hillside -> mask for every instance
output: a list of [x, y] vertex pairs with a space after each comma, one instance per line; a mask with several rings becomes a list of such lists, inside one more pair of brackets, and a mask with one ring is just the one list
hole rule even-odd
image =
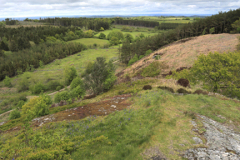
[[221, 53], [226, 52], [232, 52], [236, 50], [236, 46], [238, 43], [238, 38], [239, 34], [229, 34], [223, 33], [225, 34], [215, 34], [211, 35], [211, 34], [190, 38], [183, 39], [165, 46], [149, 55], [149, 56], [143, 58], [124, 70], [123, 70], [121, 75], [126, 74], [131, 74], [136, 73], [150, 64], [154, 61], [156, 61], [154, 55], [160, 55], [161, 58], [157, 61], [162, 62], [167, 66], [166, 69], [162, 70], [161, 74], [168, 74], [170, 70], [171, 71], [175, 70], [181, 67], [188, 67], [188, 68], [192, 66], [198, 55], [203, 54], [207, 54], [210, 52], [217, 52]]
[[[47, 115], [31, 119], [29, 123], [25, 123], [24, 119], [26, 114], [19, 118], [7, 121], [9, 112], [2, 115], [0, 123], [0, 158], [5, 159], [20, 159], [33, 160], [37, 159], [50, 160], [54, 159], [65, 160], [92, 159], [97, 160], [101, 159], [106, 160], [118, 159], [131, 160], [156, 160], [163, 159], [167, 160], [178, 159], [217, 159], [238, 160], [240, 155], [240, 115], [239, 100], [228, 98], [222, 95], [205, 91], [200, 94], [195, 93], [196, 89], [201, 89], [201, 86], [193, 86], [184, 89], [189, 92], [186, 95], [178, 91], [182, 86], [176, 84], [174, 79], [166, 79], [161, 76], [149, 78], [145, 78], [134, 74], [146, 67], [154, 61], [165, 62], [166, 69], [161, 72], [161, 74], [166, 74], [170, 71], [175, 70], [181, 67], [191, 67], [193, 63], [201, 53], [205, 54], [216, 51], [221, 53], [231, 51], [235, 51], [235, 48], [238, 43], [238, 34], [219, 34], [217, 35], [206, 35], [193, 38], [184, 39], [165, 46], [138, 61], [131, 66], [124, 69], [117, 74], [119, 77], [119, 83], [115, 84], [110, 90], [90, 99], [79, 99], [71, 103], [65, 102], [52, 104]], [[86, 61], [92, 61], [98, 56], [104, 56], [108, 60], [117, 56], [117, 47], [106, 49], [95, 49], [83, 51], [80, 54], [76, 54], [43, 66], [35, 71], [12, 78], [15, 86], [17, 82], [25, 76], [30, 77], [27, 79], [40, 80], [44, 82], [48, 79], [63, 79], [63, 73], [64, 66], [70, 65], [75, 66], [79, 75], [86, 66]], [[10, 96], [19, 94], [13, 89], [8, 91], [8, 88], [1, 88], [7, 90], [1, 95]], [[133, 75], [134, 81], [122, 81], [127, 74]], [[152, 85], [152, 90], [146, 90], [142, 88], [146, 85]], [[120, 63], [114, 63], [118, 65], [118, 70], [123, 69]], [[160, 59], [156, 60], [153, 55], [160, 55]], [[44, 94], [53, 94], [48, 91]], [[164, 89], [163, 86], [170, 87]]]

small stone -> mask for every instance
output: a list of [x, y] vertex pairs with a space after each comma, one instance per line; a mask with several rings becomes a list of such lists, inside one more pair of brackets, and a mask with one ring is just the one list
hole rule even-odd
[[193, 137], [193, 141], [194, 140], [196, 144], [203, 144], [203, 143], [201, 139], [197, 137]]
[[111, 107], [116, 108], [116, 105], [111, 105]]

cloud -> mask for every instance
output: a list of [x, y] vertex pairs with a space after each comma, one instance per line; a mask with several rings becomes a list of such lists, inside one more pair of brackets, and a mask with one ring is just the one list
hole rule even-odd
[[189, 0], [100, 0], [102, 1], [96, 0], [23, 0], [1, 0], [0, 11], [0, 17], [22, 17], [45, 16], [51, 16], [74, 15], [95, 15], [99, 14], [103, 15], [132, 14], [147, 14], [151, 13], [158, 14], [194, 14], [216, 14], [220, 11], [227, 11], [231, 9], [236, 9], [240, 7], [240, 0]]

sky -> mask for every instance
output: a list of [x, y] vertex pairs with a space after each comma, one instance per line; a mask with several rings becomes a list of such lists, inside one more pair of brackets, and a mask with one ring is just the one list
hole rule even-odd
[[220, 11], [227, 11], [235, 9], [240, 8], [240, 0], [176, 0], [0, 0], [0, 17], [2, 18], [7, 17], [11, 18], [18, 17], [54, 16], [60, 16], [83, 15], [119, 15], [142, 14], [182, 14], [180, 15], [189, 14], [195, 15], [204, 14], [216, 14]]

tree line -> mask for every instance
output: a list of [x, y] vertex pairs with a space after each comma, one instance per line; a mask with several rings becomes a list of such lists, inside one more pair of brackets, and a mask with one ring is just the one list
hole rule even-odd
[[160, 25], [159, 23], [158, 29], [161, 30], [174, 29], [180, 26], [185, 25], [185, 23], [161, 23]]
[[111, 18], [77, 18], [60, 18], [56, 17], [54, 18], [50, 18], [40, 19], [39, 23], [40, 22], [41, 22], [45, 23], [59, 26], [63, 26], [67, 27], [69, 26], [84, 27], [88, 29], [95, 30], [95, 31], [99, 31], [101, 28], [101, 27], [105, 29], [105, 30], [110, 28], [110, 25], [113, 23]]
[[128, 63], [132, 57], [133, 58], [135, 54], [139, 57], [145, 54], [147, 50], [151, 49], [153, 51], [158, 49], [162, 47], [163, 46], [178, 40], [190, 37], [198, 36], [204, 34], [208, 34], [229, 33], [234, 30], [233, 26], [232, 25], [235, 21], [239, 19], [240, 15], [240, 9], [235, 9], [237, 10], [231, 10], [227, 12], [219, 12], [219, 14], [197, 20], [197, 21], [180, 26], [173, 30], [168, 31], [151, 37], [147, 37], [141, 40], [135, 42], [131, 44], [127, 41], [123, 42], [122, 48], [120, 50], [120, 60], [124, 63], [128, 64]]
[[13, 20], [9, 18], [7, 18], [5, 19], [6, 25], [16, 25], [18, 21], [19, 20]]
[[114, 23], [116, 24], [123, 25], [139, 26], [148, 27], [153, 27], [153, 28], [157, 26], [159, 26], [159, 22], [154, 21], [150, 21], [136, 20], [125, 20], [118, 18], [116, 18]]
[[0, 27], [0, 50], [9, 51], [16, 51], [28, 48], [32, 47], [31, 46], [29, 41], [33, 41], [36, 45], [37, 44], [47, 41], [47, 37], [52, 36], [62, 37], [62, 39], [64, 39], [63, 37], [68, 36], [72, 36], [67, 34], [71, 31], [76, 32], [80, 30], [75, 27], [66, 27], [42, 26], [38, 26], [36, 27], [28, 27], [10, 28]]
[[86, 49], [86, 46], [78, 43], [67, 43], [64, 42], [60, 43], [45, 43], [38, 45], [35, 46], [28, 49], [25, 49], [21, 51], [15, 52], [12, 54], [0, 57], [0, 80], [2, 80], [7, 76], [11, 77], [20, 74], [25, 71], [31, 71], [35, 68], [36, 68], [43, 64], [47, 64], [51, 62], [56, 59], [60, 59], [65, 57], [76, 53]]

